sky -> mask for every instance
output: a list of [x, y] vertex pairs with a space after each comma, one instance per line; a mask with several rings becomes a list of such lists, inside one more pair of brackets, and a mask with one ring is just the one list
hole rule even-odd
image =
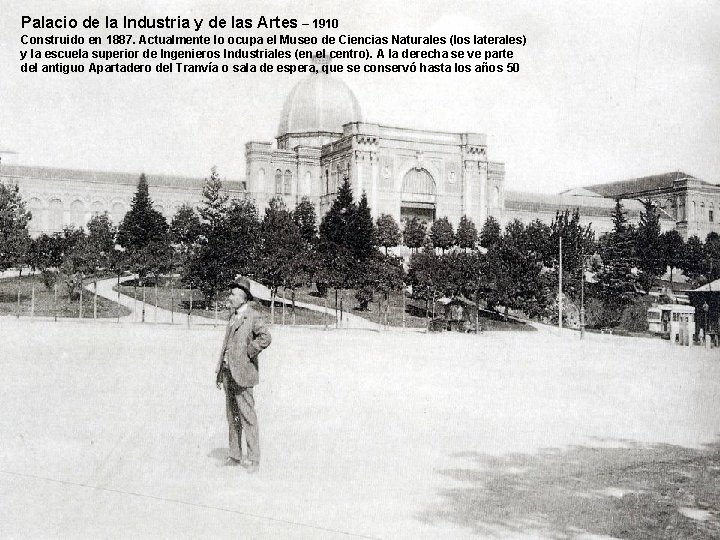
[[[295, 35], [489, 35], [525, 35], [527, 45], [513, 48], [521, 70], [517, 73], [391, 74], [336, 74], [351, 87], [361, 106], [364, 120], [385, 125], [454, 132], [487, 133], [489, 159], [506, 163], [506, 189], [550, 193], [585, 185], [678, 170], [720, 184], [720, 2], [714, 0], [677, 1], [653, 0], [588, 2], [568, 1], [334, 1], [176, 1], [170, 2], [127, 0], [123, 3], [98, 0], [1, 0], [0, 21], [0, 149], [14, 150], [20, 164], [100, 170], [206, 176], [214, 165], [226, 179], [242, 179], [245, 174], [244, 148], [247, 141], [271, 141], [276, 134], [282, 106], [291, 89], [305, 74], [54, 74], [20, 73], [21, 35], [92, 35], [88, 30], [22, 30], [21, 16], [114, 17], [234, 17], [258, 19], [261, 15], [310, 21], [315, 18], [338, 18], [339, 29], [324, 32], [296, 31]], [[224, 35], [270, 35], [272, 31], [235, 31]], [[101, 28], [96, 35], [113, 33]]]

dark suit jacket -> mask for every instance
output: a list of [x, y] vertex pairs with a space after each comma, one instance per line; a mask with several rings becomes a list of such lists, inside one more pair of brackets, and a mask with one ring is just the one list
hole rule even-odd
[[239, 317], [233, 316], [228, 323], [220, 357], [220, 362], [224, 361], [237, 385], [243, 387], [251, 387], [259, 383], [258, 362], [258, 357], [261, 351], [271, 343], [271, 336], [262, 316], [249, 304], [245, 311]]

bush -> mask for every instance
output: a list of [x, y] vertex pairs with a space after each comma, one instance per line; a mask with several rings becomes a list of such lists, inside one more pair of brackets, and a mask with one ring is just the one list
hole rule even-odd
[[615, 327], [619, 324], [623, 311], [623, 306], [619, 306], [615, 304], [607, 304], [596, 298], [591, 298], [585, 302], [585, 318], [586, 326], [590, 328], [611, 328]]
[[622, 329], [631, 332], [644, 332], [648, 331], [647, 312], [648, 308], [652, 305], [652, 301], [648, 298], [639, 298], [624, 308], [618, 326]]
[[371, 288], [367, 287], [362, 287], [356, 291], [355, 297], [359, 304], [359, 311], [367, 311], [369, 303], [373, 300], [373, 292]]

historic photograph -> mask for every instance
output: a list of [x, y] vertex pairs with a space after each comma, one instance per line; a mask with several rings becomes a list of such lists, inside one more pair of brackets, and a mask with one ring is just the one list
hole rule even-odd
[[0, 482], [0, 538], [462, 538], [720, 538], [720, 4], [713, 0], [405, 2], [180, 0], [176, 1], [4, 0], [0, 16]]

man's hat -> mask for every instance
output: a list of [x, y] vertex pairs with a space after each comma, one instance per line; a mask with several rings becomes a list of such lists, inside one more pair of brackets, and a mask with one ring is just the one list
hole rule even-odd
[[247, 278], [240, 276], [236, 276], [235, 280], [230, 284], [229, 289], [231, 290], [235, 288], [239, 288], [245, 291], [247, 296], [248, 300], [252, 300], [253, 296], [250, 290], [250, 282]]

